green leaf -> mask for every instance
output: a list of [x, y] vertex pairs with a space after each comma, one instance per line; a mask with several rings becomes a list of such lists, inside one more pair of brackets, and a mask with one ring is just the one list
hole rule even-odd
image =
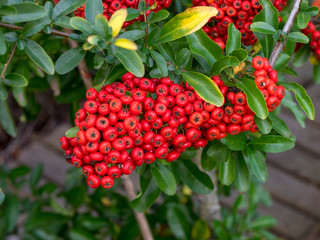
[[296, 77], [298, 76], [297, 72], [293, 70], [294, 69], [287, 67], [285, 67], [283, 68], [277, 72], [289, 74], [290, 75]]
[[2, 127], [10, 136], [15, 137], [17, 136], [17, 131], [10, 111], [8, 105], [6, 101], [2, 100], [0, 100], [0, 124]]
[[230, 150], [228, 156], [226, 160], [221, 160], [220, 164], [219, 173], [219, 177], [221, 184], [229, 186], [234, 181], [235, 177], [235, 159], [231, 151]]
[[183, 72], [182, 75], [185, 80], [192, 86], [202, 99], [219, 107], [223, 105], [224, 101], [224, 98], [221, 92], [216, 84], [208, 77], [200, 73], [196, 72], [190, 72]]
[[257, 21], [259, 22], [255, 22], [250, 25], [250, 29], [251, 31], [265, 34], [273, 34], [277, 32], [274, 27], [267, 23], [268, 22], [263, 22]]
[[73, 240], [94, 240], [96, 239], [93, 234], [89, 232], [84, 230], [85, 229], [71, 229], [69, 232], [70, 239]]
[[306, 116], [299, 106], [293, 100], [290, 92], [288, 92], [284, 95], [286, 96], [283, 98], [281, 103], [286, 107], [290, 109], [290, 110], [294, 115], [298, 122], [301, 126], [303, 128], [305, 128], [305, 122]]
[[258, 150], [273, 153], [277, 153], [286, 151], [292, 149], [295, 145], [295, 143], [290, 139], [282, 136], [276, 135], [264, 135], [259, 138], [256, 138], [249, 141], [249, 145], [253, 147]]
[[272, 128], [272, 122], [270, 118], [268, 117], [265, 119], [264, 120], [259, 118], [255, 116], [254, 119], [254, 120], [258, 127], [260, 131], [264, 134], [269, 134], [271, 132]]
[[252, 147], [248, 146], [245, 151], [245, 155], [244, 155], [254, 174], [257, 178], [258, 180], [262, 182], [266, 182], [268, 178], [268, 174], [266, 165], [265, 161], [266, 157], [263, 153]]
[[235, 169], [235, 185], [237, 189], [241, 192], [243, 192], [248, 191], [248, 190], [250, 186], [249, 172], [248, 169], [247, 164], [242, 153], [240, 152], [236, 152]]
[[24, 87], [28, 85], [28, 81], [27, 80], [23, 75], [16, 73], [9, 73], [4, 77], [3, 82], [5, 85], [15, 87]]
[[[102, 14], [98, 14], [95, 18], [95, 28], [97, 32], [103, 39], [107, 38], [107, 37], [109, 33], [109, 27], [107, 18], [103, 15]], [[111, 34], [111, 31], [110, 32]]]
[[179, 67], [184, 68], [188, 63], [190, 59], [191, 54], [190, 50], [186, 49], [188, 48], [184, 48], [177, 54], [176, 59], [176, 63]]
[[1, 6], [0, 9], [0, 16], [12, 15], [16, 13], [15, 8], [10, 6]]
[[46, 11], [43, 7], [33, 3], [29, 2], [22, 2], [24, 3], [20, 3], [9, 6], [15, 8], [15, 14], [10, 15], [2, 17], [2, 21], [5, 22], [13, 23], [28, 22], [39, 19], [45, 16], [46, 15]]
[[243, 49], [237, 49], [235, 50], [229, 54], [229, 56], [233, 56], [237, 58], [240, 61], [238, 62], [242, 62], [246, 60], [248, 56], [248, 54], [247, 50]]
[[85, 14], [85, 18], [92, 24], [96, 23], [95, 22], [95, 17], [99, 14], [103, 14], [103, 8], [102, 1], [100, 0], [88, 0], [86, 1]]
[[144, 37], [145, 37], [145, 31], [141, 30], [129, 30], [131, 31], [127, 31], [123, 33], [119, 36], [119, 38], [123, 38], [128, 39], [132, 41], [136, 41]]
[[318, 15], [319, 11], [319, 8], [315, 6], [314, 7], [310, 7], [305, 11], [308, 13], [312, 16], [314, 16]]
[[0, 100], [6, 100], [8, 96], [8, 93], [6, 89], [0, 81]]
[[187, 36], [186, 36], [190, 49], [193, 53], [198, 55], [203, 58], [204, 58], [207, 64], [205, 67], [209, 70], [207, 71], [210, 72], [211, 66], [215, 63], [217, 59], [223, 57], [223, 53], [221, 47], [218, 45], [211, 39], [208, 36], [202, 29], [201, 29], [191, 34]]
[[178, 205], [172, 205], [167, 208], [167, 221], [172, 233], [176, 238], [181, 239], [189, 239], [190, 237], [190, 225], [184, 213]]
[[175, 40], [193, 33], [197, 31], [207, 23], [209, 19], [215, 16], [219, 12], [215, 8], [211, 7], [207, 7], [201, 6], [203, 7], [197, 7], [189, 8], [182, 13], [176, 15], [167, 23], [161, 28], [161, 34], [158, 43], [162, 43]]
[[297, 23], [299, 28], [302, 29], [306, 28], [310, 20], [311, 16], [308, 12], [302, 11], [298, 13], [297, 19]]
[[289, 137], [291, 136], [291, 132], [290, 130], [284, 121], [280, 118], [273, 114], [272, 113], [269, 117], [272, 121], [272, 125], [273, 129], [283, 136], [288, 138]]
[[34, 192], [42, 174], [43, 169], [43, 165], [41, 164], [37, 164], [33, 169], [30, 176], [30, 187], [33, 191]]
[[211, 232], [209, 227], [205, 220], [198, 219], [194, 224], [192, 228], [191, 235], [192, 239], [195, 240], [209, 240], [211, 235]]
[[255, 229], [264, 228], [268, 228], [272, 227], [276, 225], [276, 221], [273, 217], [269, 216], [263, 216], [249, 223], [247, 227], [245, 228], [250, 229]]
[[165, 43], [157, 45], [157, 48], [164, 58], [172, 63], [175, 63], [175, 56], [172, 46], [168, 43]]
[[[255, 16], [253, 20], [253, 23], [258, 22], [264, 22], [268, 24], [272, 27], [273, 27], [277, 32], [279, 23], [278, 20], [278, 12], [270, 0], [260, 0], [260, 4], [262, 5], [263, 9], [260, 13]], [[261, 44], [264, 55], [267, 58], [269, 58], [273, 49], [274, 41], [273, 35], [256, 32], [255, 31], [255, 35], [259, 40], [260, 44]]]
[[151, 50], [151, 55], [152, 57], [155, 61], [163, 77], [169, 76], [168, 75], [168, 70], [166, 62], [164, 58], [161, 54], [154, 50]]
[[176, 182], [175, 177], [171, 171], [166, 167], [162, 164], [157, 162], [151, 165], [151, 169], [152, 173], [155, 178], [160, 189], [168, 195], [174, 195], [176, 192], [176, 187], [177, 183]]
[[13, 196], [8, 197], [6, 203], [7, 203], [5, 209], [5, 216], [4, 216], [6, 223], [6, 229], [8, 233], [12, 232], [14, 229], [16, 225], [19, 213], [19, 200], [17, 196], [13, 195]]
[[150, 171], [145, 171], [143, 175], [140, 176], [140, 185], [141, 191], [139, 195], [135, 199], [131, 201], [130, 206], [134, 209], [139, 212], [142, 212], [151, 207], [158, 197], [160, 196], [161, 192], [155, 179], [152, 175]]
[[207, 171], [211, 171], [212, 169], [216, 167], [217, 163], [217, 161], [209, 156], [208, 153], [208, 151], [212, 145], [210, 141], [204, 148], [201, 153], [201, 165], [203, 169]]
[[161, 10], [153, 14], [151, 18], [148, 22], [149, 23], [155, 23], [165, 19], [168, 18], [169, 14], [169, 12], [165, 10]]
[[104, 84], [111, 84], [118, 79], [120, 79], [122, 75], [126, 73], [128, 71], [120, 64], [118, 64], [113, 67], [109, 67], [104, 65], [98, 70], [95, 77], [93, 81], [93, 87], [99, 92]]
[[5, 195], [1, 188], [0, 189], [0, 206], [1, 206], [5, 199]]
[[278, 83], [287, 89], [295, 93], [296, 99], [300, 106], [306, 114], [309, 119], [314, 120], [315, 116], [315, 111], [314, 106], [311, 99], [307, 94], [306, 90], [300, 85], [296, 83], [292, 82], [280, 82], [282, 83]]
[[283, 53], [281, 54], [280, 54], [279, 58], [278, 58], [274, 67], [274, 69], [278, 71], [282, 69], [287, 66], [290, 60], [291, 56], [287, 54]]
[[295, 68], [302, 66], [309, 58], [311, 51], [310, 47], [307, 45], [303, 45], [296, 53], [293, 59], [292, 64]]
[[70, 138], [71, 137], [76, 137], [78, 131], [80, 130], [79, 127], [75, 127], [71, 128], [65, 132], [66, 137]]
[[227, 146], [230, 150], [235, 151], [241, 151], [245, 149], [247, 141], [247, 138], [245, 134], [243, 133], [239, 133], [241, 134], [233, 135], [228, 134], [225, 138], [221, 139], [221, 142]]
[[211, 75], [214, 76], [219, 74], [225, 69], [230, 67], [234, 67], [239, 65], [240, 63], [238, 59], [236, 57], [232, 56], [225, 56], [220, 58], [212, 65], [211, 70]]
[[76, 209], [80, 207], [84, 202], [85, 199], [87, 195], [86, 190], [86, 186], [82, 185], [71, 188], [72, 189], [65, 193], [65, 197], [67, 201], [71, 204], [74, 209]]
[[29, 37], [39, 32], [47, 25], [51, 23], [50, 17], [46, 16], [42, 18], [34, 21], [31, 21], [24, 25], [21, 35], [21, 37]]
[[21, 107], [26, 107], [27, 103], [26, 88], [20, 87], [12, 87], [12, 92], [15, 99]]
[[182, 181], [195, 192], [199, 194], [206, 194], [210, 193], [213, 189], [214, 187], [212, 182], [209, 176], [204, 172], [200, 171], [198, 167], [191, 161], [193, 160], [188, 160], [184, 159], [184, 160], [174, 162], [174, 166], [177, 171], [179, 171], [179, 174]]
[[0, 55], [4, 55], [5, 54], [7, 50], [7, 46], [5, 38], [3, 33], [0, 28]]
[[304, 34], [300, 32], [292, 32], [287, 35], [287, 39], [292, 41], [306, 44], [309, 42], [309, 38]]
[[70, 19], [70, 23], [74, 28], [79, 30], [87, 35], [89, 35], [93, 34], [91, 29], [91, 25], [86, 19], [79, 17], [73, 17]]
[[24, 40], [26, 41], [25, 50], [30, 59], [39, 67], [43, 70], [50, 75], [53, 75], [54, 73], [54, 65], [51, 59], [48, 55], [40, 45], [34, 41], [29, 39]]
[[201, 165], [203, 169], [207, 171], [211, 171], [213, 168], [217, 167], [217, 163], [221, 160], [226, 160], [228, 156], [229, 152], [229, 150], [225, 145], [220, 143], [221, 142], [215, 142], [215, 141], [211, 143], [213, 144], [207, 144], [203, 151], [203, 156], [207, 156], [201, 158]]
[[9, 176], [10, 179], [13, 180], [14, 180], [20, 177], [24, 176], [30, 172], [30, 168], [26, 166], [21, 165], [21, 166], [16, 167], [10, 171]]
[[315, 82], [315, 83], [319, 84], [320, 82], [320, 64], [316, 64], [318, 65], [314, 65], [313, 68], [313, 79]]
[[135, 18], [139, 17], [140, 13], [141, 12], [137, 9], [132, 8], [128, 8], [127, 10], [127, 14], [126, 21], [130, 21], [135, 19]]
[[60, 56], [56, 62], [55, 67], [57, 73], [63, 75], [61, 74], [65, 74], [69, 72], [78, 66], [78, 65], [82, 60], [86, 54], [86, 52], [79, 48], [72, 48], [65, 52]]
[[[53, 24], [61, 27], [72, 29], [75, 29], [71, 26], [70, 21], [71, 18], [67, 16], [61, 16], [59, 17], [58, 17], [53, 20]], [[69, 35], [70, 38], [73, 39], [73, 36], [77, 36], [78, 35], [74, 33]]]
[[245, 94], [247, 99], [248, 104], [251, 110], [256, 113], [257, 117], [264, 119], [268, 116], [268, 111], [267, 107], [266, 102], [261, 92], [257, 87], [254, 81], [250, 79], [244, 78], [240, 78], [242, 79], [238, 79], [236, 86], [244, 91]]
[[228, 38], [226, 44], [226, 55], [228, 55], [235, 50], [240, 49], [241, 47], [241, 35], [240, 31], [236, 29], [233, 23], [230, 23], [228, 27]]
[[143, 77], [145, 73], [144, 66], [139, 56], [136, 52], [136, 51], [129, 50], [122, 48], [116, 47], [117, 51], [116, 51], [115, 55], [129, 72], [133, 73], [135, 76], [139, 77]]
[[65, 15], [66, 15], [72, 12], [83, 5], [86, 1], [87, 0], [62, 0], [57, 3], [53, 10], [53, 14], [52, 18], [54, 19], [60, 16]]

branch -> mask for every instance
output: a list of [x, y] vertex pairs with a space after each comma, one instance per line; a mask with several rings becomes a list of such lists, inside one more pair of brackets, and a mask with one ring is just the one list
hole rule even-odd
[[[144, 213], [140, 213], [134, 210], [133, 209], [135, 217], [139, 225], [140, 230], [143, 238], [145, 240], [153, 240], [153, 237], [148, 222]], [[129, 176], [123, 175], [122, 178], [124, 185], [130, 201], [134, 199], [136, 197], [136, 193], [135, 193], [133, 184]]]
[[[1, 27], [9, 29], [22, 31], [23, 29], [23, 27], [15, 25], [4, 23], [0, 22], [0, 27]], [[51, 31], [51, 35], [54, 35], [63, 37], [67, 38], [69, 37], [69, 33], [61, 31], [55, 30], [57, 29], [52, 29]], [[44, 33], [42, 30], [41, 33]]]
[[14, 44], [13, 48], [7, 61], [6, 64], [5, 64], [0, 76], [0, 78], [1, 80], [4, 76], [7, 69], [9, 65], [16, 50], [17, 46], [18, 45]]
[[[295, 0], [292, 10], [284, 26], [283, 31], [285, 34], [286, 35], [290, 32], [296, 18], [299, 12], [299, 10], [300, 4], [302, 0]], [[273, 68], [278, 58], [286, 43], [286, 40], [282, 42], [279, 40], [278, 40], [273, 51], [269, 60], [270, 65], [271, 65]]]

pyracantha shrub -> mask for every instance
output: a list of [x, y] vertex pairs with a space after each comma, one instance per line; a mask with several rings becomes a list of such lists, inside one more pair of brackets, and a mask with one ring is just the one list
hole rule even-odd
[[[99, 92], [93, 88], [89, 89], [86, 94], [87, 99], [82, 108], [78, 110], [75, 116], [75, 124], [79, 129], [76, 136], [71, 138], [64, 137], [60, 139], [61, 148], [65, 151], [67, 161], [78, 167], [83, 167], [83, 172], [87, 177], [87, 183], [94, 188], [101, 186], [105, 188], [113, 187], [114, 179], [124, 174], [128, 175], [138, 166], [144, 162], [149, 165], [157, 159], [164, 159], [170, 162], [176, 160], [188, 147], [202, 148], [211, 140], [224, 138], [228, 134], [235, 135], [245, 131], [257, 132], [259, 130], [254, 120], [254, 113], [248, 105], [245, 94], [236, 88], [227, 86], [219, 76], [212, 77], [212, 81], [217, 85], [225, 98], [224, 105], [219, 107], [204, 101], [188, 83], [176, 84], [168, 78], [139, 78], [130, 73], [126, 73], [122, 78], [122, 82], [117, 82], [103, 87]], [[277, 81], [277, 73], [269, 64], [267, 58], [258, 57], [253, 58], [252, 65], [254, 69], [255, 83], [264, 96], [269, 111], [273, 111], [280, 103], [285, 94], [284, 87], [276, 85]]]
[[[210, 19], [207, 25], [202, 28], [209, 36], [212, 39], [220, 46], [224, 49], [228, 36], [228, 25], [233, 22], [237, 29], [239, 29], [241, 33], [241, 40], [244, 45], [249, 46], [254, 44], [257, 40], [253, 33], [250, 29], [250, 26], [255, 16], [262, 10], [262, 6], [260, 5], [259, 0], [250, 0], [252, 1], [244, 0], [193, 0], [193, 6], [211, 6], [217, 8], [218, 14], [214, 17]], [[272, 3], [279, 12], [280, 12], [285, 5], [287, 4], [287, 0], [277, 0]], [[281, 19], [279, 16], [279, 22]]]
[[[311, 38], [309, 45], [317, 60], [320, 60], [320, 31], [317, 31], [315, 26], [314, 23], [310, 22], [309, 22], [306, 28], [302, 30], [303, 33]], [[297, 48], [299, 48], [303, 45], [301, 44], [297, 44]]]

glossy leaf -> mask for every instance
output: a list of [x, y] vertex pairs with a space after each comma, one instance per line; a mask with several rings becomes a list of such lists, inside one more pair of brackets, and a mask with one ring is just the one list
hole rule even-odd
[[98, 34], [104, 39], [106, 38], [109, 33], [109, 26], [107, 18], [103, 15], [102, 14], [98, 14], [95, 18], [95, 28]]
[[287, 125], [286, 124], [282, 119], [277, 116], [273, 114], [268, 117], [270, 118], [272, 122], [272, 126], [274, 130], [275, 130], [280, 134], [285, 137], [289, 137], [291, 136], [291, 132]]
[[260, 131], [264, 134], [269, 134], [271, 132], [272, 128], [272, 122], [270, 118], [268, 117], [265, 119], [264, 120], [259, 118], [255, 116], [254, 120], [258, 127]]
[[169, 12], [163, 9], [153, 14], [151, 18], [148, 22], [151, 23], [155, 23], [165, 19], [168, 18], [169, 14]]
[[15, 7], [7, 6], [3, 5], [5, 6], [1, 6], [0, 9], [0, 16], [12, 15], [16, 13], [15, 9], [13, 8]]
[[228, 55], [235, 50], [240, 49], [241, 47], [241, 35], [240, 31], [236, 29], [233, 23], [230, 23], [228, 26], [228, 38], [226, 44], [226, 55]]
[[246, 96], [248, 104], [251, 110], [256, 113], [256, 114], [259, 118], [264, 119], [268, 116], [268, 111], [267, 107], [266, 102], [261, 92], [257, 87], [254, 81], [250, 79], [244, 78], [242, 78], [237, 81], [237, 87], [243, 90]]
[[160, 189], [168, 195], [174, 195], [176, 192], [176, 187], [177, 183], [176, 182], [175, 177], [173, 174], [167, 167], [160, 163], [157, 162], [151, 165], [151, 169], [152, 173], [155, 178]]
[[231, 151], [230, 150], [227, 159], [220, 162], [219, 175], [220, 182], [224, 185], [230, 186], [233, 181], [234, 181], [235, 177], [235, 159]]
[[25, 50], [30, 59], [39, 67], [44, 71], [50, 75], [53, 75], [55, 70], [54, 69], [54, 65], [51, 59], [48, 55], [40, 45], [34, 41], [26, 38], [25, 43], [26, 41]]
[[257, 21], [259, 22], [255, 22], [250, 25], [250, 29], [251, 31], [265, 34], [272, 34], [276, 33], [276, 32], [275, 28], [266, 22], [261, 22]]
[[13, 23], [28, 22], [39, 19], [45, 16], [46, 12], [44, 8], [34, 3], [28, 2], [24, 2], [16, 4], [9, 6], [15, 9], [15, 14], [4, 16], [2, 17], [2, 21], [5, 22]]
[[26, 88], [22, 87], [12, 87], [12, 93], [15, 99], [21, 107], [26, 107], [27, 105], [27, 99], [26, 92]]
[[46, 16], [42, 18], [34, 21], [31, 21], [25, 24], [23, 28], [23, 30], [21, 34], [22, 37], [29, 37], [41, 31], [46, 25], [50, 24], [51, 21], [49, 17], [47, 16]]
[[0, 55], [4, 55], [5, 54], [7, 50], [7, 46], [3, 32], [2, 32], [0, 28]]
[[151, 55], [152, 57], [155, 61], [160, 71], [162, 76], [164, 77], [168, 76], [168, 70], [166, 62], [164, 58], [161, 54], [154, 50], [151, 50]]
[[28, 85], [28, 81], [27, 80], [23, 75], [16, 73], [9, 73], [4, 77], [3, 82], [5, 85], [15, 87], [23, 87]]
[[233, 51], [229, 54], [229, 56], [233, 56], [237, 58], [240, 61], [238, 62], [242, 62], [246, 60], [248, 56], [248, 54], [247, 50], [243, 49], [237, 49]]
[[129, 30], [131, 31], [127, 31], [123, 33], [119, 36], [119, 38], [123, 38], [128, 39], [132, 41], [136, 41], [144, 37], [145, 37], [145, 31], [141, 30]]
[[224, 98], [221, 92], [218, 87], [211, 79], [204, 75], [200, 73], [196, 72], [190, 72], [183, 72], [182, 74], [183, 78], [187, 81], [204, 100], [215, 105], [216, 106], [221, 107], [224, 102]]
[[176, 64], [180, 67], [182, 68], [186, 66], [188, 63], [190, 59], [191, 54], [190, 50], [186, 49], [188, 48], [184, 48], [177, 54], [176, 59]]
[[311, 99], [307, 94], [306, 90], [300, 85], [296, 83], [292, 82], [282, 82], [278, 84], [280, 84], [286, 88], [287, 89], [295, 93], [296, 99], [300, 106], [306, 114], [309, 119], [314, 120], [315, 116], [315, 111], [314, 106]]
[[135, 19], [135, 18], [139, 17], [140, 13], [141, 12], [137, 9], [131, 8], [127, 8], [127, 14], [126, 21], [130, 21]]
[[305, 129], [305, 122], [306, 116], [303, 111], [299, 107], [293, 99], [292, 100], [291, 93], [289, 92], [287, 92], [282, 100], [282, 105], [290, 109], [290, 110], [294, 115], [296, 119], [303, 129], [304, 127]]
[[0, 100], [6, 100], [8, 96], [8, 93], [4, 85], [0, 82]]
[[218, 11], [215, 8], [202, 6], [203, 7], [199, 7], [189, 8], [182, 13], [176, 15], [167, 23], [162, 27], [161, 31], [161, 35], [158, 43], [162, 43], [175, 40], [193, 33], [197, 31], [207, 23], [209, 19], [217, 15]]
[[136, 44], [132, 41], [128, 39], [122, 38], [120, 39], [115, 39], [117, 40], [113, 43], [118, 47], [119, 47], [129, 50], [134, 50], [134, 51], [138, 49]]
[[272, 227], [276, 225], [276, 221], [273, 217], [269, 216], [263, 216], [255, 220], [248, 224], [247, 229], [255, 229], [264, 228], [268, 228]]
[[302, 29], [306, 28], [310, 20], [311, 16], [308, 12], [302, 11], [301, 10], [298, 14], [297, 19], [297, 23], [299, 28]]
[[36, 187], [39, 181], [42, 174], [43, 169], [43, 165], [41, 164], [37, 164], [32, 170], [30, 177], [30, 183], [29, 181], [30, 187], [32, 190], [36, 189]]
[[4, 217], [6, 221], [6, 228], [7, 232], [12, 232], [14, 229], [16, 225], [18, 219], [19, 211], [19, 200], [17, 196], [15, 195], [11, 195], [13, 196], [8, 197], [6, 202], [7, 202], [5, 209]]
[[274, 69], [278, 71], [282, 69], [287, 66], [291, 58], [291, 56], [287, 54], [283, 53], [279, 55], [279, 57], [275, 64]]
[[102, 0], [88, 0], [86, 1], [85, 10], [85, 17], [91, 24], [95, 24], [95, 17], [99, 14], [103, 14], [103, 9]]
[[127, 10], [125, 9], [120, 9], [113, 13], [110, 20], [109, 21], [109, 26], [112, 27], [112, 34], [114, 38], [120, 31], [126, 19], [127, 15]]
[[118, 48], [117, 46], [117, 50], [115, 54], [115, 55], [129, 72], [133, 73], [135, 76], [139, 77], [143, 77], [145, 72], [143, 63], [142, 62], [139, 56], [135, 51], [129, 50], [122, 48]]
[[63, 16], [68, 14], [72, 12], [83, 5], [86, 1], [87, 0], [62, 0], [57, 3], [53, 10], [53, 14], [52, 18], [54, 19], [60, 16]]
[[313, 79], [317, 84], [320, 83], [320, 64], [316, 64], [318, 65], [314, 65], [313, 68]]
[[55, 65], [56, 72], [59, 74], [65, 74], [71, 71], [78, 66], [78, 65], [82, 60], [86, 54], [86, 52], [79, 48], [72, 48], [63, 53], [58, 59]]
[[248, 191], [248, 190], [250, 186], [249, 172], [248, 169], [247, 164], [242, 153], [240, 152], [236, 152], [235, 167], [235, 185], [237, 189], [241, 192], [243, 192]]
[[0, 189], [0, 206], [1, 206], [5, 199], [5, 195], [1, 188]]
[[190, 225], [184, 213], [178, 205], [172, 205], [167, 208], [167, 221], [172, 233], [176, 238], [181, 239], [189, 239], [190, 237]]
[[79, 127], [74, 127], [70, 129], [65, 132], [66, 137], [70, 138], [71, 137], [76, 137], [78, 131], [80, 130]]
[[286, 151], [292, 149], [295, 145], [295, 143], [290, 139], [282, 136], [276, 135], [264, 135], [259, 138], [256, 138], [249, 141], [249, 145], [253, 147], [258, 150], [273, 153], [277, 153]]
[[157, 45], [157, 48], [164, 58], [172, 63], [175, 63], [175, 56], [172, 46], [168, 43], [165, 43]]
[[86, 19], [79, 17], [73, 17], [70, 19], [70, 23], [74, 28], [79, 30], [87, 35], [91, 35], [92, 33], [91, 29], [91, 25]]
[[203, 169], [207, 171], [211, 171], [213, 168], [217, 167], [219, 161], [228, 159], [227, 158], [229, 153], [229, 150], [225, 145], [218, 142], [214, 142], [211, 144], [207, 144], [203, 151], [201, 159], [201, 165]]
[[198, 167], [190, 160], [184, 159], [178, 162], [175, 162], [175, 168], [178, 169], [180, 178], [183, 182], [195, 192], [199, 194], [206, 194], [210, 193], [213, 189], [214, 187], [212, 182], [209, 176], [204, 172], [200, 171]]
[[150, 171], [146, 172], [140, 176], [140, 185], [141, 191], [139, 195], [135, 199], [131, 201], [130, 206], [134, 209], [139, 212], [142, 212], [151, 207], [158, 197], [160, 196], [161, 192], [155, 179], [152, 175]]
[[309, 58], [311, 51], [310, 47], [307, 45], [303, 45], [296, 53], [293, 59], [292, 64], [295, 67], [299, 67], [303, 65]]
[[230, 67], [234, 67], [239, 65], [240, 63], [238, 59], [236, 57], [232, 56], [226, 56], [218, 59], [212, 66], [211, 71], [211, 75], [214, 76], [219, 74], [225, 69]]
[[309, 42], [309, 38], [304, 34], [300, 32], [292, 32], [287, 35], [287, 39], [292, 41], [306, 44]]
[[207, 171], [211, 171], [212, 169], [216, 167], [217, 163], [216, 159], [214, 159], [208, 155], [208, 150], [209, 150], [211, 146], [211, 142], [209, 142], [203, 149], [201, 153], [201, 165], [203, 169]]
[[244, 155], [254, 174], [256, 176], [258, 180], [262, 182], [266, 182], [268, 178], [268, 174], [266, 164], [265, 162], [266, 156], [256, 149], [252, 147], [248, 146], [245, 151], [245, 155]]
[[243, 133], [239, 133], [241, 134], [233, 135], [228, 134], [225, 138], [221, 139], [221, 142], [227, 146], [230, 150], [235, 151], [241, 151], [245, 149], [247, 141], [247, 138], [245, 134]]
[[208, 70], [212, 68], [210, 67], [215, 63], [217, 59], [223, 57], [223, 53], [221, 47], [217, 45], [214, 41], [211, 40], [205, 32], [201, 29], [187, 36], [186, 37], [191, 51], [196, 54], [200, 56], [206, 60]]
[[10, 136], [15, 137], [17, 136], [17, 131], [10, 111], [8, 105], [6, 101], [2, 100], [0, 100], [0, 124], [5, 132], [7, 132]]

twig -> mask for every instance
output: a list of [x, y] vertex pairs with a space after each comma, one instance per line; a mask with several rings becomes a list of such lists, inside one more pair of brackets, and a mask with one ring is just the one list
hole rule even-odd
[[[152, 240], [154, 239], [151, 232], [148, 222], [144, 213], [140, 213], [134, 210], [133, 209], [135, 217], [139, 225], [140, 230], [143, 238], [145, 240]], [[130, 201], [134, 199], [136, 197], [136, 193], [135, 193], [133, 184], [129, 176], [123, 175], [122, 178], [124, 185], [125, 188], [128, 195], [128, 197]]]
[[9, 65], [16, 50], [17, 46], [18, 45], [14, 44], [13, 48], [7, 61], [6, 64], [5, 64], [0, 76], [0, 78], [1, 80], [4, 76], [7, 69]]
[[[10, 24], [0, 22], [0, 27], [6, 28], [9, 29], [22, 31], [23, 29], [23, 27]], [[51, 35], [54, 35], [63, 37], [67, 38], [69, 37], [69, 33], [61, 31], [54, 29], [51, 30]], [[44, 33], [42, 30], [41, 33]]]
[[[287, 20], [284, 26], [283, 31], [285, 34], [286, 35], [290, 32], [296, 18], [299, 12], [300, 4], [302, 0], [295, 0], [293, 7]], [[286, 41], [286, 40], [282, 42], [279, 40], [278, 40], [275, 45], [275, 47], [273, 51], [269, 60], [270, 65], [271, 65], [273, 68], [281, 52], [285, 45]]]

